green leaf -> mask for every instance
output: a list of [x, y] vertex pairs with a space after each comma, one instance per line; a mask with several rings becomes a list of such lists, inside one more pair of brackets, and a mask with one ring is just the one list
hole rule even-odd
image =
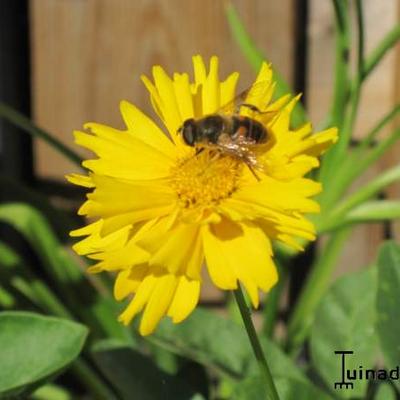
[[[400, 304], [399, 296], [400, 290], [400, 245], [389, 241], [381, 246], [378, 257], [378, 280], [377, 303], [377, 330], [382, 351], [384, 356], [386, 369], [391, 369], [400, 364], [400, 342], [399, 344], [400, 330], [399, 312]], [[397, 387], [400, 387], [400, 382], [395, 380]]]
[[398, 165], [387, 170], [369, 182], [364, 186], [353, 193], [348, 197], [334, 209], [330, 211], [330, 215], [324, 215], [322, 220], [321, 218], [316, 219], [316, 227], [319, 233], [324, 232], [336, 227], [337, 225], [341, 225], [345, 215], [357, 206], [358, 206], [377, 195], [386, 187], [394, 182], [400, 180], [400, 166]]
[[92, 352], [95, 362], [103, 373], [113, 385], [120, 396], [124, 399], [132, 399], [132, 395], [141, 400], [160, 400], [167, 399], [186, 400], [193, 399], [200, 400], [204, 398], [200, 395], [194, 393], [189, 386], [179, 379], [160, 370], [152, 360], [123, 343], [115, 341], [104, 340], [96, 343], [92, 348]]
[[395, 219], [400, 217], [400, 201], [382, 200], [380, 201], [373, 201], [367, 202], [351, 210], [346, 216], [345, 221], [352, 223], [356, 223], [369, 221], [369, 222]]
[[82, 168], [81, 164], [82, 160], [80, 156], [60, 141], [53, 135], [34, 125], [32, 121], [18, 111], [2, 102], [0, 102], [0, 118], [3, 118], [7, 120], [32, 136], [40, 139], [44, 141], [61, 154], [70, 160], [78, 166]]
[[395, 392], [391, 384], [383, 382], [379, 384], [378, 389], [374, 397], [374, 400], [396, 400], [397, 397]]
[[[361, 365], [365, 369], [374, 367], [377, 342], [377, 336], [375, 330], [376, 313], [375, 309], [376, 287], [376, 268], [371, 268], [366, 270], [342, 277], [335, 282], [321, 302], [317, 310], [316, 316], [311, 335], [311, 353], [313, 365], [323, 378], [330, 389], [334, 389], [334, 382], [339, 381], [341, 376], [341, 356], [333, 353], [336, 351], [355, 351], [346, 357], [346, 369], [358, 369]], [[362, 397], [367, 389], [368, 380], [354, 380], [354, 390], [344, 390], [336, 393], [344, 398], [353, 397]]]
[[46, 219], [50, 222], [60, 240], [64, 242], [70, 240], [68, 235], [69, 231], [78, 228], [78, 224], [79, 218], [74, 218], [71, 216], [61, 208], [56, 207], [50, 202], [49, 197], [40, 192], [22, 184], [22, 183], [11, 178], [0, 174], [0, 187], [7, 188], [2, 194], [2, 199], [3, 203], [7, 202], [22, 202], [27, 203], [41, 212]]
[[29, 393], [58, 374], [64, 369], [78, 356], [82, 349], [88, 332], [85, 326], [69, 321], [27, 312], [1, 312], [0, 317], [0, 398], [8, 396], [19, 396]]
[[[118, 311], [118, 306], [115, 301], [111, 300], [108, 292], [95, 277], [88, 278], [83, 272], [80, 265], [70, 256], [60, 243], [46, 220], [40, 212], [27, 204], [9, 203], [0, 206], [0, 221], [9, 224], [15, 229], [26, 239], [38, 256], [49, 280], [55, 284], [58, 295], [63, 300], [70, 310], [92, 328], [92, 333], [100, 337], [109, 336], [126, 340], [130, 343], [134, 343], [134, 338], [126, 328], [117, 321]], [[96, 282], [96, 290], [92, 283]]]
[[[180, 324], [176, 325], [169, 320], [164, 320], [154, 334], [148, 337], [149, 340], [167, 348], [177, 354], [194, 360], [223, 375], [238, 378], [245, 376], [258, 368], [256, 363], [244, 328], [232, 321], [219, 316], [213, 312], [198, 308], [188, 319]], [[272, 342], [263, 337], [261, 341], [273, 375], [287, 376], [302, 380], [306, 379], [301, 370]]]
[[369, 201], [353, 208], [342, 218], [331, 218], [330, 224], [324, 226], [324, 231], [329, 231], [340, 228], [346, 225], [351, 224], [370, 223], [400, 218], [400, 201], [390, 200], [378, 200], [374, 201]]
[[68, 391], [61, 387], [53, 384], [48, 384], [43, 386], [38, 389], [30, 396], [32, 400], [73, 400], [73, 397]]
[[[312, 399], [325, 400], [333, 399], [330, 396], [318, 388], [307, 382], [282, 377], [274, 380], [276, 385], [280, 400], [308, 400]], [[256, 400], [267, 399], [267, 392], [265, 388], [265, 381], [257, 376], [252, 376], [237, 384], [231, 398], [233, 400]]]

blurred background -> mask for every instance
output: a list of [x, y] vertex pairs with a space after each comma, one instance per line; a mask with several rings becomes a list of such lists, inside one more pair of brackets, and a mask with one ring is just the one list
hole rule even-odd
[[[207, 0], [0, 0], [0, 100], [16, 108], [68, 145], [73, 146], [72, 130], [81, 128], [84, 122], [93, 121], [123, 128], [118, 106], [121, 99], [128, 99], [153, 116], [146, 90], [139, 79], [141, 74], [150, 74], [152, 65], [161, 64], [169, 73], [191, 70], [191, 56], [198, 53], [207, 58], [214, 54], [220, 57], [221, 77], [234, 70], [241, 72], [240, 88], [244, 89], [251, 83], [255, 75], [234, 40], [226, 18], [223, 1]], [[334, 47], [334, 20], [331, 2], [326, 0], [233, 0], [245, 26], [259, 48], [295, 91], [304, 93], [302, 99], [316, 128], [321, 125], [328, 110], [333, 89]], [[84, 193], [66, 183], [64, 176], [77, 168], [40, 140], [33, 140], [13, 126], [0, 120], [1, 173], [4, 179], [15, 178], [26, 188], [35, 188], [45, 194], [50, 201], [73, 214]], [[356, 127], [356, 137], [360, 139], [400, 98], [400, 46], [396, 47], [370, 76], [363, 89], [360, 112]], [[341, 259], [338, 274], [367, 265], [375, 257], [377, 246], [383, 238], [399, 236], [400, 230], [391, 225], [378, 224], [357, 227]], [[400, 20], [400, 0], [364, 0], [366, 23], [366, 53], [370, 53], [385, 33]], [[368, 174], [368, 179], [399, 160], [399, 147], [388, 153]], [[12, 186], [0, 185], [2, 201], [18, 200], [22, 192]], [[203, 301], [217, 307], [223, 295], [210, 287], [203, 295]], [[390, 198], [399, 197], [400, 190], [395, 186], [382, 195]]]

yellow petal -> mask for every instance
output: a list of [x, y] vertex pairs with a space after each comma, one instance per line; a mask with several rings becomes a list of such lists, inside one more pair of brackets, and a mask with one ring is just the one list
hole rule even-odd
[[[256, 107], [260, 110], [264, 111], [270, 100], [272, 96], [271, 86], [272, 72], [271, 66], [267, 63], [263, 62], [258, 75], [255, 82], [251, 88], [245, 99], [245, 103], [254, 105]], [[251, 116], [252, 112], [248, 109], [243, 108], [241, 114]]]
[[[224, 289], [235, 288], [237, 284], [235, 280], [240, 280], [243, 284], [248, 292], [255, 307], [258, 307], [258, 288], [267, 291], [277, 282], [277, 272], [271, 258], [272, 254], [271, 245], [268, 239], [260, 228], [253, 224], [242, 224], [238, 225], [226, 220], [221, 223], [204, 230], [205, 235], [203, 235], [207, 265], [210, 275], [216, 285]], [[228, 275], [228, 280], [224, 275]]]
[[130, 239], [124, 246], [113, 251], [108, 250], [90, 257], [100, 260], [102, 260], [93, 266], [96, 271], [113, 271], [126, 268], [135, 266], [140, 265], [148, 261], [150, 257], [149, 253], [137, 245], [133, 239]]
[[226, 80], [222, 82], [221, 81], [220, 87], [221, 95], [220, 93], [221, 103], [220, 101], [221, 107], [223, 107], [225, 111], [229, 111], [226, 108], [227, 104], [232, 104], [232, 108], [230, 111], [234, 113], [234, 103], [233, 105], [232, 102], [235, 98], [235, 94], [237, 82], [239, 78], [239, 73], [235, 72], [231, 74], [230, 74]]
[[128, 325], [134, 317], [137, 314], [141, 311], [148, 301], [157, 283], [157, 278], [152, 274], [148, 274], [142, 282], [137, 289], [136, 294], [133, 299], [123, 313], [119, 316], [118, 320], [124, 324], [124, 325]]
[[116, 250], [122, 248], [125, 244], [128, 238], [131, 226], [127, 226], [119, 230], [108, 235], [102, 237], [96, 232], [74, 245], [73, 248], [76, 253], [80, 255], [88, 254], [103, 251], [111, 251]]
[[146, 249], [152, 248], [153, 254], [149, 262], [153, 266], [159, 266], [174, 274], [185, 274], [190, 277], [196, 279], [200, 279], [200, 271], [203, 258], [202, 245], [198, 225], [189, 225], [183, 224], [172, 230], [165, 233], [164, 237], [160, 237], [158, 243], [150, 243], [142, 240], [138, 243]]
[[82, 165], [98, 174], [127, 179], [152, 179], [163, 178], [169, 175], [170, 169], [174, 161], [163, 153], [146, 144], [142, 141], [135, 138], [128, 134], [125, 134], [125, 138], [121, 143], [121, 138], [115, 141], [113, 141], [94, 135], [88, 134], [83, 132], [75, 131], [76, 143], [91, 150], [99, 156], [99, 159], [83, 161]]
[[210, 60], [210, 70], [208, 75], [203, 85], [202, 98], [203, 114], [206, 115], [215, 113], [220, 107], [220, 83], [218, 75], [218, 58], [214, 55]]
[[200, 294], [200, 281], [196, 280], [191, 280], [187, 278], [183, 274], [179, 279], [178, 285], [176, 289], [175, 294], [171, 303], [168, 310], [167, 315], [172, 318], [173, 323], [178, 323], [185, 319], [192, 312], [196, 306], [198, 302]]
[[194, 71], [195, 85], [199, 85], [204, 83], [206, 79], [206, 68], [203, 60], [201, 56], [200, 55], [196, 55], [192, 57], [192, 59]]
[[180, 113], [175, 94], [173, 83], [171, 79], [160, 66], [154, 66], [153, 69], [153, 75], [155, 86], [158, 92], [159, 97], [161, 102], [160, 107], [162, 111], [163, 117], [163, 121], [166, 125], [167, 128], [173, 139], [181, 126], [183, 125], [183, 120]]
[[[229, 240], [222, 240], [211, 231], [211, 226], [207, 225], [202, 228], [202, 235], [204, 246], [204, 251], [209, 274], [214, 284], [218, 287], [222, 289], [228, 290], [237, 288], [237, 278], [234, 271], [228, 261], [229, 259], [226, 247]], [[241, 234], [239, 227], [235, 227], [236, 232], [229, 232], [229, 228], [224, 231], [225, 236], [232, 235], [232, 236]], [[217, 225], [219, 228], [219, 236], [222, 236], [220, 231], [224, 230], [223, 222]]]
[[70, 175], [66, 175], [66, 179], [70, 182], [77, 185], [89, 188], [93, 188], [95, 186], [94, 185], [90, 176], [88, 176], [77, 174], [68, 174]]
[[163, 316], [167, 314], [168, 309], [175, 293], [176, 288], [178, 284], [178, 280], [176, 276], [171, 274], [166, 274], [156, 278], [156, 283], [143, 313], [140, 324], [139, 331], [142, 335], [148, 335], [152, 333]]
[[262, 181], [255, 184], [244, 187], [233, 194], [232, 199], [237, 199], [243, 202], [257, 205], [274, 210], [289, 211], [298, 211], [307, 213], [320, 212], [318, 204], [314, 201], [306, 198], [318, 194], [321, 190], [321, 185], [309, 179], [300, 178], [287, 182], [282, 182], [265, 176]]
[[114, 296], [116, 300], [122, 300], [130, 294], [135, 293], [141, 283], [147, 274], [149, 269], [147, 265], [141, 265], [121, 271], [117, 276], [114, 286]]
[[70, 232], [70, 236], [75, 237], [84, 236], [92, 234], [100, 231], [103, 224], [103, 220], [100, 219], [95, 222], [87, 225], [81, 228], [74, 230]]
[[[152, 209], [158, 209], [169, 206], [171, 211], [174, 207], [176, 202], [176, 194], [166, 185], [153, 183], [153, 184], [139, 182], [134, 182], [119, 180], [99, 175], [94, 175], [93, 180], [96, 185], [96, 189], [87, 195], [89, 200], [81, 207], [80, 213], [91, 217], [111, 217], [120, 214], [137, 212], [136, 220], [142, 220], [148, 218], [148, 211]], [[139, 214], [143, 212], [142, 216]]]
[[176, 150], [172, 143], [154, 122], [140, 110], [132, 104], [126, 101], [121, 101], [120, 105], [120, 109], [124, 120], [130, 134], [136, 138], [143, 141], [147, 144], [169, 156], [170, 158], [174, 159], [176, 155]]
[[187, 74], [174, 74], [174, 79], [173, 83], [178, 105], [180, 112], [181, 117], [183, 121], [194, 117], [194, 113], [193, 106], [192, 96], [189, 83], [189, 78]]

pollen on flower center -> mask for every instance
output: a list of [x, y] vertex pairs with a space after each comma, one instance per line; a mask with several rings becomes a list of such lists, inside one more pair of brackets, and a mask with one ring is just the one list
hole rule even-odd
[[171, 184], [178, 196], [183, 206], [187, 208], [199, 206], [210, 206], [218, 204], [220, 201], [230, 196], [237, 188], [238, 179], [242, 166], [239, 160], [232, 157], [209, 151], [204, 151], [201, 154], [180, 160], [171, 172]]

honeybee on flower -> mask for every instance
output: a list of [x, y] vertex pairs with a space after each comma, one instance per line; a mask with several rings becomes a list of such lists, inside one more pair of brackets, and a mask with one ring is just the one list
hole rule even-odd
[[166, 128], [167, 133], [135, 106], [125, 101], [121, 101], [121, 112], [126, 125], [125, 131], [94, 123], [85, 124], [85, 132], [75, 131], [76, 143], [95, 152], [98, 158], [82, 162], [89, 175], [71, 174], [67, 179], [91, 190], [78, 213], [94, 221], [88, 225], [72, 232], [71, 236], [86, 236], [73, 247], [77, 253], [97, 260], [90, 272], [117, 271], [114, 292], [117, 301], [133, 295], [127, 308], [118, 318], [126, 325], [141, 311], [140, 334], [151, 334], [163, 316], [167, 315], [176, 323], [185, 319], [197, 305], [203, 278], [204, 261], [213, 283], [222, 290], [236, 289], [239, 282], [244, 286], [255, 308], [259, 302], [259, 290], [266, 292], [276, 283], [278, 278], [273, 259], [271, 240], [278, 240], [298, 249], [302, 248], [294, 238], [315, 239], [314, 227], [303, 215], [320, 211], [318, 204], [310, 198], [321, 191], [320, 184], [303, 176], [319, 165], [318, 157], [337, 139], [336, 128], [313, 134], [309, 122], [294, 130], [290, 128], [290, 115], [299, 97], [284, 96], [272, 102], [274, 87], [271, 67], [264, 62], [255, 82], [243, 96], [241, 106], [227, 111], [226, 107], [235, 103], [235, 90], [239, 74], [235, 72], [222, 81], [218, 77], [218, 57], [211, 57], [208, 73], [202, 57], [194, 56], [194, 82], [190, 82], [188, 74], [174, 74], [171, 79], [159, 65], [153, 68], [154, 83], [143, 75], [142, 79], [149, 92], [152, 105]]

